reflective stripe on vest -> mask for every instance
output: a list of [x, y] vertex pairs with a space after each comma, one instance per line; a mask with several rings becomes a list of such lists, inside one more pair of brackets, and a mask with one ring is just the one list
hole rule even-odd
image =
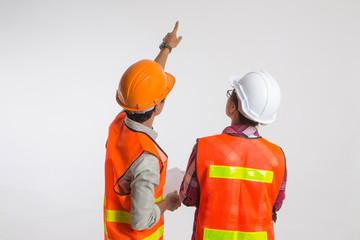
[[130, 213], [125, 211], [111, 210], [106, 210], [106, 220], [104, 221], [110, 222], [114, 222], [125, 223], [130, 224]]
[[233, 179], [246, 180], [259, 182], [272, 183], [273, 177], [273, 171], [269, 171], [257, 169], [240, 167], [229, 166], [211, 165], [210, 164], [210, 168], [209, 177], [214, 178], [222, 178]]
[[147, 237], [142, 240], [156, 240], [160, 239], [163, 235], [164, 231], [164, 225], [163, 225], [159, 227], [157, 231], [152, 234], [148, 237]]
[[[106, 210], [106, 217], [105, 221], [110, 222], [115, 222], [131, 224], [130, 219], [130, 213], [125, 211], [111, 210]], [[163, 200], [163, 196], [162, 194], [159, 198], [155, 199], [154, 203], [155, 203], [159, 202]]]
[[[161, 226], [156, 230], [158, 231], [156, 231], [148, 237], [147, 237], [142, 240], [159, 240], [163, 235], [164, 231], [164, 227], [163, 225]], [[112, 239], [107, 239], [110, 240]]]
[[[107, 236], [107, 232], [106, 221], [104, 221], [104, 231]], [[106, 196], [104, 196], [104, 210], [106, 206]]]
[[163, 195], [161, 195], [161, 196], [155, 199], [154, 203], [157, 203], [163, 200]]
[[203, 239], [206, 240], [219, 240], [217, 239], [226, 240], [267, 240], [267, 232], [251, 232], [231, 231], [221, 230], [204, 228], [204, 232]]

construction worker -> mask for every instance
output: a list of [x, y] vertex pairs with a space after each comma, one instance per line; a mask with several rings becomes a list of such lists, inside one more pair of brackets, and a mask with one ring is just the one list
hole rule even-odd
[[280, 208], [285, 197], [286, 171], [284, 154], [280, 147], [262, 138], [256, 128], [258, 124], [268, 124], [274, 121], [280, 101], [280, 90], [278, 84], [268, 73], [262, 71], [249, 73], [242, 77], [235, 77], [229, 80], [233, 89], [227, 92], [228, 99], [226, 106], [226, 114], [231, 118], [231, 126], [227, 127], [221, 134], [198, 139], [191, 154], [188, 165], [180, 190], [180, 199], [185, 206], [196, 206], [192, 239], [216, 240], [221, 239], [230, 240], [274, 240], [273, 222], [276, 221], [276, 213]]
[[166, 210], [175, 211], [181, 204], [177, 191], [170, 193], [163, 199], [163, 188], [166, 180], [167, 156], [155, 141], [157, 134], [152, 128], [155, 117], [161, 113], [167, 96], [175, 84], [175, 77], [163, 71], [168, 56], [172, 49], [178, 45], [182, 38], [181, 36], [177, 37], [177, 32], [179, 23], [177, 22], [172, 32], [166, 35], [160, 47], [160, 52], [155, 61], [147, 60], [142, 60], [130, 66], [122, 76], [116, 94], [117, 103], [124, 109], [115, 119], [110, 126], [106, 150], [105, 175], [105, 190], [104, 211], [105, 239], [117, 240], [138, 239], [156, 240], [163, 239], [164, 223], [163, 214]]

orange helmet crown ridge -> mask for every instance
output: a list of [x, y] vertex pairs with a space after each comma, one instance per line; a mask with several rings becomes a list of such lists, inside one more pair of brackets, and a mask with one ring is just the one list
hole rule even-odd
[[175, 79], [172, 75], [167, 73], [162, 69], [161, 65], [151, 60], [141, 60], [130, 66], [123, 75], [120, 81], [118, 89], [118, 97], [119, 103], [124, 109], [132, 111], [140, 111], [148, 109], [154, 106], [163, 100], [169, 93], [172, 89], [175, 83]]

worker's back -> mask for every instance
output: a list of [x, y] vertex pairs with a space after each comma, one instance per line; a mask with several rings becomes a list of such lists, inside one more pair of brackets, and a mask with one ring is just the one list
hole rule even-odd
[[242, 239], [270, 240], [274, 239], [274, 235], [272, 215], [272, 209], [281, 186], [285, 170], [285, 158], [281, 148], [260, 137], [260, 138], [249, 139], [223, 134], [215, 136], [200, 138], [198, 142], [196, 169], [200, 187], [200, 200], [196, 231], [196, 239]]
[[138, 231], [134, 230], [131, 225], [131, 218], [130, 216], [132, 207], [131, 192], [130, 184], [128, 189], [122, 185], [123, 178], [130, 167], [144, 151], [148, 152], [157, 157], [159, 161], [160, 183], [154, 190], [154, 195], [155, 203], [163, 199], [162, 195], [166, 177], [167, 157], [163, 151], [152, 141], [150, 137], [143, 133], [134, 131], [124, 124], [126, 113], [120, 113], [109, 127], [109, 137], [107, 143], [107, 149], [105, 165], [105, 189], [104, 214], [105, 240], [109, 239], [116, 240], [127, 240], [144, 239], [148, 237], [152, 237], [157, 240], [162, 238], [164, 227], [164, 218], [162, 215], [155, 226], [149, 229]]

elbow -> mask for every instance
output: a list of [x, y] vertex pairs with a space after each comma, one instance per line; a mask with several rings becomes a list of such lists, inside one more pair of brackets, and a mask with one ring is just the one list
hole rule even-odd
[[141, 231], [147, 229], [145, 225], [143, 223], [139, 222], [131, 222], [131, 226], [134, 230], [139, 231]]
[[180, 199], [180, 200], [182, 203], [183, 204], [188, 207], [192, 207], [197, 206], [197, 201], [187, 196], [182, 192], [181, 191], [179, 195]]
[[157, 222], [156, 216], [148, 213], [149, 214], [137, 214], [131, 215], [131, 226], [134, 230], [139, 231], [152, 228]]
[[193, 201], [187, 201], [185, 200], [181, 203], [187, 207], [198, 207], [198, 203], [197, 203]]

